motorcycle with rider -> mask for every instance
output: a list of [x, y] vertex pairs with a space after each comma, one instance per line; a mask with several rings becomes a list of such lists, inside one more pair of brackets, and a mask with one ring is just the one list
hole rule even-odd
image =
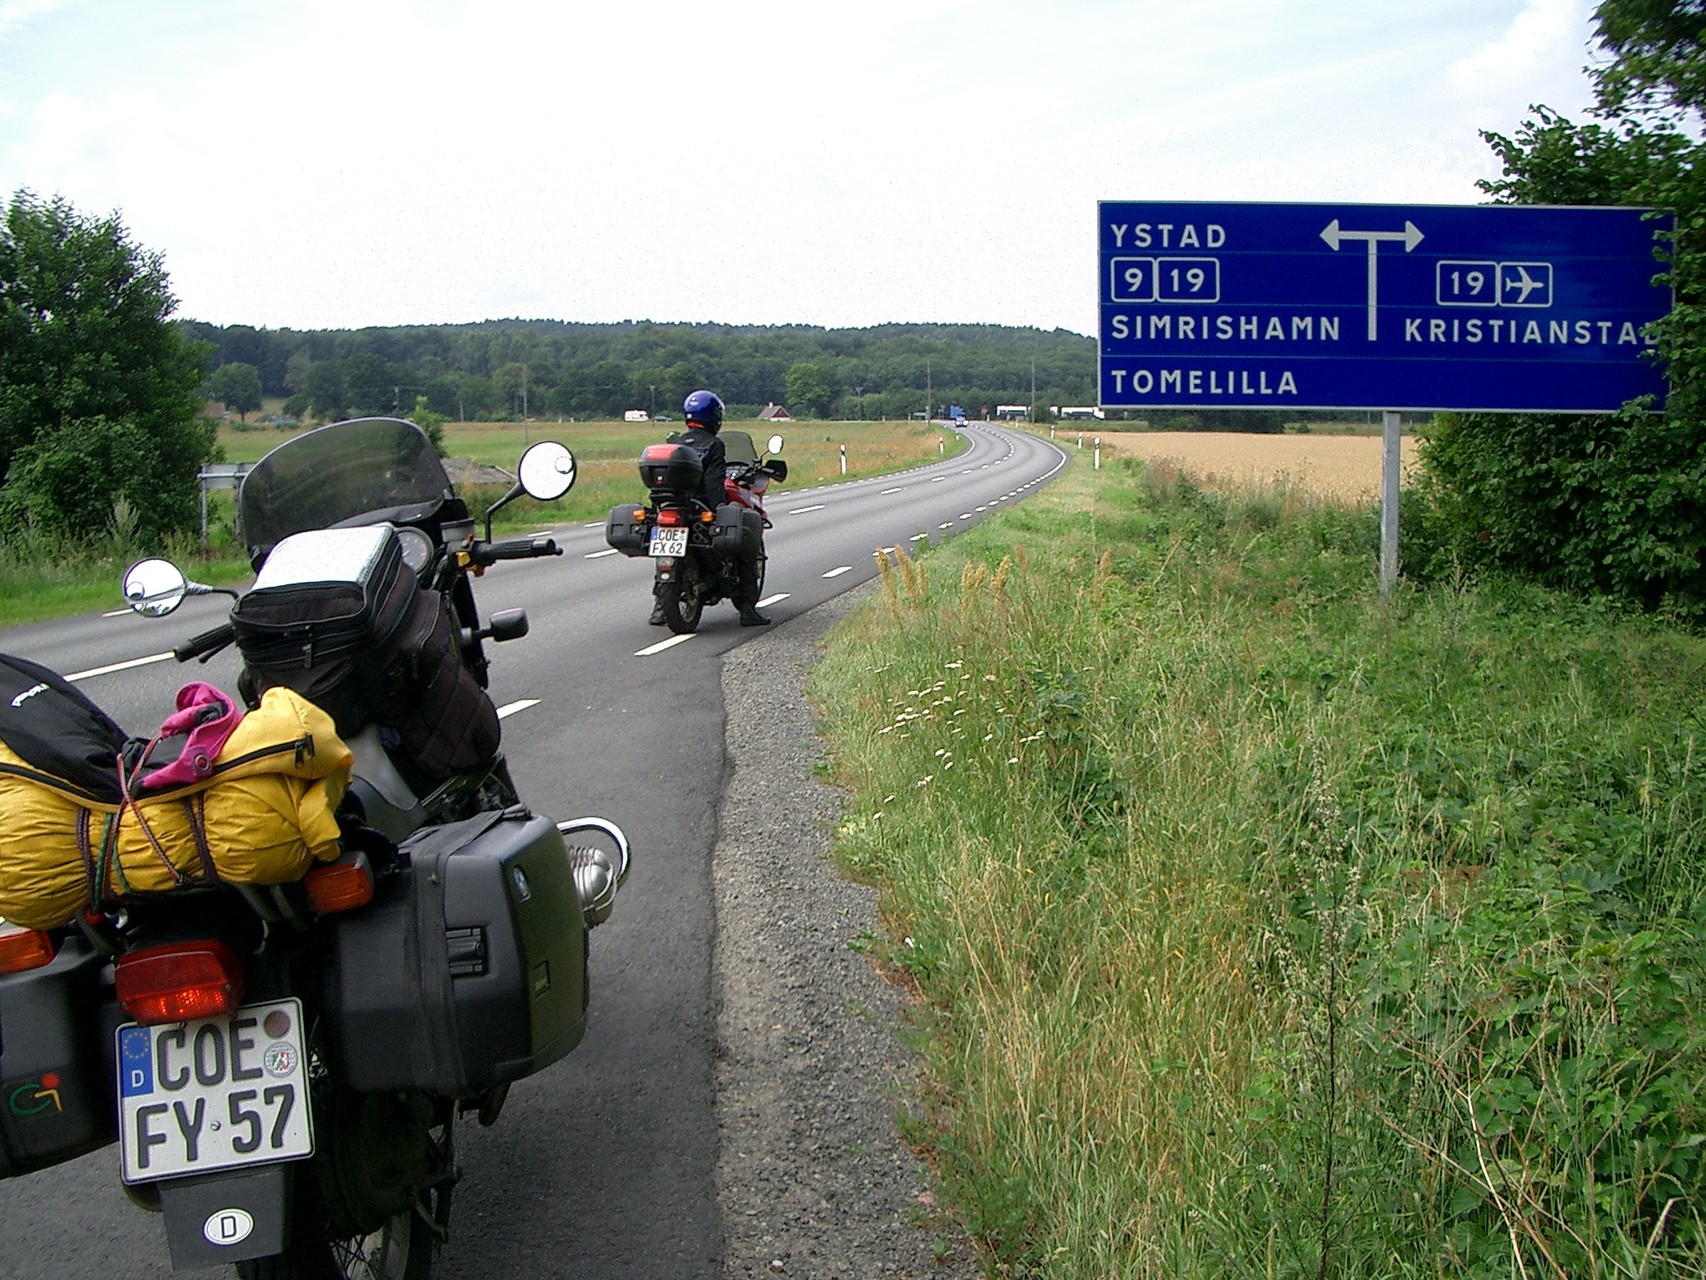
[[726, 598], [734, 601], [742, 627], [768, 626], [771, 620], [758, 611], [767, 563], [762, 531], [772, 526], [762, 501], [770, 483], [786, 480], [787, 463], [776, 456], [784, 444], [780, 436], [771, 436], [765, 457], [759, 457], [748, 432], [723, 430], [724, 404], [714, 392], [700, 388], [683, 400], [685, 430], [643, 450], [638, 467], [649, 496], [647, 505], [621, 504], [611, 510], [606, 522], [606, 543], [628, 556], [650, 556], [654, 564], [653, 608], [648, 621], [682, 635], [696, 631], [704, 608]]

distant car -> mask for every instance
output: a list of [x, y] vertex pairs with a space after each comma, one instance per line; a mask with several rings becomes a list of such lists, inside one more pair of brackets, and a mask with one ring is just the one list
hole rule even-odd
[[654, 414], [653, 421], [658, 422], [670, 422], [674, 420], [668, 413]]

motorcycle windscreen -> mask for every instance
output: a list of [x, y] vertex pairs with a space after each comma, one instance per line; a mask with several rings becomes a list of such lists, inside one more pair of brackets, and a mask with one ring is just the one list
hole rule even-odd
[[433, 445], [421, 429], [402, 419], [368, 418], [336, 423], [310, 431], [272, 450], [243, 477], [238, 496], [239, 530], [249, 550], [269, 549], [291, 534], [352, 522], [405, 521], [430, 515], [438, 504], [454, 497], [453, 488]]

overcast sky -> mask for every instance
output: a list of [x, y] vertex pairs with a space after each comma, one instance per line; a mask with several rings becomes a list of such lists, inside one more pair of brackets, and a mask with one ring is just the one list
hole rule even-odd
[[0, 194], [62, 195], [86, 215], [116, 213], [139, 245], [162, 256], [183, 318], [275, 328], [340, 328], [512, 317], [863, 326], [892, 322], [979, 322], [1096, 332], [1098, 200], [1474, 203], [1497, 167], [1477, 130], [1514, 131], [1534, 102], [1580, 117], [1589, 101], [1590, 0], [776, 0], [0, 0]]

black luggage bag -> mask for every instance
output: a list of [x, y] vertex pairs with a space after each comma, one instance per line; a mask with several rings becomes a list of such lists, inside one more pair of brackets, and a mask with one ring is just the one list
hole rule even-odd
[[451, 612], [441, 594], [420, 588], [393, 526], [379, 525], [296, 534], [274, 547], [251, 589], [231, 612], [245, 664], [244, 697], [252, 702], [273, 685], [286, 685], [331, 714], [339, 734], [347, 738], [372, 722], [395, 730], [410, 761], [436, 780], [494, 759], [502, 736], [495, 707], [458, 652]]
[[334, 960], [326, 972], [329, 1039], [351, 1086], [360, 1091], [419, 1090], [445, 1097], [469, 1098], [542, 1069], [574, 1049], [585, 1030], [588, 935], [565, 842], [551, 820], [516, 809], [427, 830], [403, 845], [409, 866], [383, 885], [373, 905], [336, 921]]

